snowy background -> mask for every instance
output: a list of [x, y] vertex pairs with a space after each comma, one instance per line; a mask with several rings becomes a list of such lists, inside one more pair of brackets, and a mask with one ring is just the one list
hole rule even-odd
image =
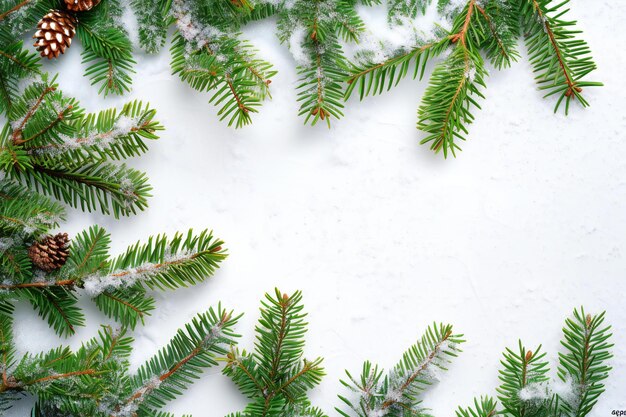
[[[349, 101], [343, 120], [335, 121], [332, 128], [303, 126], [297, 115], [294, 59], [275, 39], [273, 21], [262, 22], [246, 30], [263, 56], [280, 71], [272, 83], [273, 100], [265, 103], [252, 126], [236, 131], [219, 122], [206, 94], [197, 93], [170, 75], [168, 51], [154, 57], [139, 56], [133, 91], [128, 97], [102, 99], [82, 76], [79, 42], [48, 70], [62, 73], [58, 81], [66, 94], [76, 96], [90, 112], [138, 98], [151, 102], [167, 129], [160, 140], [150, 144], [150, 153], [130, 163], [148, 172], [155, 192], [147, 212], [122, 220], [72, 211], [64, 229], [73, 234], [97, 222], [112, 232], [115, 252], [161, 231], [212, 228], [226, 243], [230, 256], [211, 280], [194, 288], [157, 295], [158, 309], [137, 332], [133, 362], [136, 367], [166, 344], [180, 326], [218, 301], [245, 314], [237, 329], [243, 336], [241, 347], [251, 347], [260, 298], [277, 285], [284, 293], [302, 289], [310, 323], [306, 348], [308, 357], [324, 356], [328, 375], [313, 395], [314, 402], [333, 416], [344, 368], [357, 372], [366, 358], [389, 368], [432, 321], [450, 322], [467, 338], [463, 353], [423, 402], [438, 416], [452, 416], [455, 406], [468, 404], [474, 396], [495, 393], [501, 351], [521, 338], [531, 350], [540, 343], [556, 359], [563, 321], [576, 306], [584, 305], [589, 312], [607, 311], [607, 319], [614, 329], [614, 370], [593, 416], [609, 416], [612, 409], [626, 409], [626, 145], [622, 137], [626, 128], [623, 32], [626, 2], [605, 0], [592, 2], [573, 0], [570, 7], [593, 51], [600, 70], [592, 75], [606, 86], [585, 91], [592, 108], [583, 111], [575, 105], [569, 118], [552, 114], [553, 101], [540, 99], [529, 64], [523, 59], [509, 71], [491, 71], [483, 107], [458, 158], [446, 160], [418, 144], [420, 133], [415, 129], [416, 110], [427, 82], [408, 79], [383, 96]], [[183, 397], [168, 406], [171, 412], [217, 417], [241, 409], [245, 402], [233, 384], [215, 368], [203, 376]], [[67, 341], [60, 340], [25, 304], [18, 307], [17, 343], [23, 350], [40, 351], [65, 342], [75, 346], [94, 335], [104, 317], [85, 299], [89, 326]], [[26, 416], [29, 401], [24, 401], [10, 416]]]

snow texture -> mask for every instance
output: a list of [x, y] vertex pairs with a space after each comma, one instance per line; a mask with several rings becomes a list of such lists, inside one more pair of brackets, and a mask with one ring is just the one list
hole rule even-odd
[[[568, 118], [552, 112], [554, 100], [542, 100], [526, 58], [505, 71], [490, 71], [484, 100], [459, 158], [446, 160], [417, 144], [422, 136], [416, 129], [416, 108], [428, 82], [406, 79], [388, 93], [362, 101], [350, 100], [343, 120], [335, 121], [332, 129], [304, 126], [297, 114], [295, 67], [288, 49], [277, 42], [273, 21], [256, 23], [244, 34], [279, 71], [271, 85], [273, 100], [264, 103], [251, 126], [236, 131], [219, 122], [209, 94], [197, 93], [170, 74], [168, 48], [156, 57], [139, 55], [132, 95], [102, 98], [83, 76], [80, 42], [72, 45], [65, 57], [44, 67], [60, 74], [60, 86], [68, 96], [76, 96], [90, 112], [138, 98], [150, 102], [167, 128], [145, 156], [129, 161], [132, 166], [147, 171], [154, 189], [147, 212], [123, 220], [71, 210], [64, 230], [73, 234], [97, 222], [113, 234], [113, 254], [154, 233], [210, 227], [224, 241], [230, 255], [212, 279], [192, 288], [157, 294], [157, 309], [134, 334], [137, 340], [131, 362], [135, 368], [161, 348], [194, 315], [221, 301], [225, 307], [245, 314], [237, 326], [244, 347], [252, 345], [259, 303], [264, 293], [277, 286], [284, 292], [303, 290], [309, 328], [306, 351], [308, 357], [325, 356], [326, 375], [312, 400], [332, 416], [338, 393], [347, 394], [338, 382], [346, 368], [358, 374], [363, 360], [370, 359], [389, 369], [433, 320], [451, 322], [468, 342], [422, 404], [439, 416], [452, 416], [457, 404], [469, 405], [474, 395], [493, 394], [502, 350], [522, 339], [529, 347], [541, 344], [550, 355], [557, 353], [564, 318], [582, 304], [590, 313], [605, 310], [614, 330], [615, 358], [606, 391], [589, 417], [609, 416], [612, 409], [626, 409], [626, 309], [623, 296], [626, 292], [626, 151], [625, 80], [619, 69], [626, 67], [622, 30], [626, 15], [625, 2], [600, 0], [591, 9], [587, 1], [571, 0], [572, 17], [577, 18], [600, 69], [592, 75], [606, 86], [584, 91], [592, 107], [584, 110], [573, 104]], [[214, 367], [167, 409], [177, 414], [218, 417], [243, 408], [246, 400], [229, 380]], [[21, 352], [45, 350], [66, 342], [74, 347], [95, 334], [105, 318], [88, 299], [80, 302], [87, 310], [87, 327], [68, 340], [58, 338], [27, 304], [17, 305], [16, 340]], [[24, 401], [7, 416], [27, 416], [28, 401]]]

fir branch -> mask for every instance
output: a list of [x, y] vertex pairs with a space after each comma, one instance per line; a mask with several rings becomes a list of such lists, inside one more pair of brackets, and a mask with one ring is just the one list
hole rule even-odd
[[287, 43], [298, 66], [299, 82], [298, 87], [299, 115], [304, 116], [305, 122], [314, 125], [319, 121], [325, 121], [330, 127], [330, 119], [342, 117], [344, 88], [343, 83], [346, 73], [347, 62], [339, 42], [340, 37], [352, 41], [357, 41], [364, 30], [364, 25], [354, 8], [355, 2], [340, 0], [317, 0], [313, 2], [297, 0], [293, 2], [282, 2], [278, 10], [278, 20], [279, 38], [282, 43]]
[[420, 396], [428, 386], [437, 380], [440, 372], [447, 370], [447, 366], [460, 350], [458, 346], [463, 343], [462, 336], [453, 334], [451, 325], [433, 324], [425, 333], [419, 341], [405, 352], [402, 359], [388, 375], [384, 375], [383, 370], [368, 361], [364, 363], [360, 379], [356, 379], [346, 370], [348, 381], [340, 381], [343, 385], [358, 396], [356, 401], [344, 396], [339, 396], [340, 400], [355, 414], [336, 408], [343, 417], [359, 416], [366, 417], [381, 415], [392, 417], [399, 417], [407, 413], [417, 414], [423, 412]]
[[534, 351], [527, 350], [519, 340], [519, 348], [517, 352], [507, 348], [504, 354], [504, 358], [501, 362], [502, 366], [499, 377], [501, 384], [497, 389], [498, 395], [504, 409], [508, 414], [514, 417], [519, 417], [541, 415], [549, 412], [550, 406], [546, 401], [530, 402], [520, 397], [520, 392], [526, 389], [530, 386], [539, 386], [550, 380], [547, 374], [549, 371], [548, 363], [545, 359], [546, 354], [541, 351], [541, 346], [537, 347]]
[[546, 91], [545, 97], [558, 95], [555, 107], [555, 113], [565, 100], [565, 113], [568, 113], [571, 100], [576, 98], [584, 108], [590, 104], [582, 96], [583, 87], [602, 86], [602, 83], [582, 80], [590, 73], [597, 68], [591, 57], [591, 52], [586, 42], [575, 37], [581, 32], [570, 28], [577, 22], [562, 20], [569, 9], [563, 9], [568, 5], [569, 0], [553, 5], [551, 0], [522, 0], [520, 4], [519, 12], [522, 20], [531, 62], [537, 75], [536, 79], [541, 89]]
[[19, 10], [20, 9], [35, 1], [36, 0], [24, 0], [7, 10], [1, 13], [0, 14], [0, 21], [4, 20], [8, 15]]
[[309, 390], [319, 384], [324, 374], [321, 357], [310, 362], [303, 358], [304, 341], [303, 336], [306, 331], [301, 292], [296, 292], [290, 297], [276, 289], [274, 295], [267, 294], [261, 308], [261, 318], [256, 328], [257, 336], [254, 352], [248, 353], [232, 347], [226, 358], [226, 365], [223, 372], [228, 375], [250, 401], [243, 412], [235, 414], [241, 416], [270, 417], [286, 417], [292, 415], [295, 409], [301, 415], [313, 415], [304, 411], [311, 408], [306, 394]]
[[[9, 359], [0, 387], [0, 410], [8, 409], [20, 396], [27, 393], [38, 399], [31, 416], [57, 415], [88, 416], [98, 417], [157, 416], [163, 417], [171, 415], [158, 410], [170, 399], [178, 395], [181, 389], [192, 382], [191, 377], [199, 374], [202, 369], [217, 365], [216, 356], [225, 353], [228, 345], [234, 343], [237, 336], [232, 329], [239, 318], [219, 307], [198, 316], [174, 337], [168, 346], [138, 370], [137, 375], [129, 375], [129, 357], [131, 350], [132, 339], [126, 336], [124, 331], [117, 332], [108, 327], [103, 327], [96, 338], [92, 339], [75, 352], [62, 347], [37, 355], [26, 354], [16, 365]], [[10, 316], [0, 313], [0, 335], [11, 333]], [[6, 345], [0, 345], [3, 353], [8, 354], [7, 349], [13, 349], [12, 338], [4, 339]], [[10, 309], [3, 308], [3, 312], [10, 313]]]
[[109, 0], [100, 4], [89, 11], [82, 14], [77, 29], [77, 35], [83, 44], [84, 50], [82, 54], [84, 64], [88, 64], [86, 71], [86, 76], [90, 77], [92, 84], [100, 84], [99, 93], [121, 95], [130, 90], [131, 76], [135, 62], [132, 55], [132, 45], [125, 29], [119, 22], [122, 14], [122, 7], [119, 0]]
[[450, 45], [451, 36], [446, 36], [441, 40], [414, 47], [408, 51], [396, 56], [387, 59], [380, 63], [372, 62], [367, 62], [362, 65], [352, 63], [350, 69], [350, 74], [347, 80], [348, 86], [345, 93], [346, 101], [352, 94], [354, 89], [358, 87], [359, 94], [361, 101], [365, 96], [380, 94], [385, 90], [389, 90], [400, 82], [409, 72], [411, 65], [414, 65], [413, 78], [417, 78], [422, 79], [428, 62], [430, 58], [439, 54]]
[[23, 48], [23, 43], [20, 41], [12, 41], [8, 35], [3, 34], [2, 29], [0, 29], [0, 40], [3, 46], [0, 46], [0, 115], [10, 112], [14, 101], [19, 95], [19, 81], [24, 77], [37, 74], [39, 73], [39, 60], [36, 54], [30, 52]]
[[178, 30], [172, 43], [172, 70], [195, 89], [202, 91], [216, 90], [209, 101], [219, 107], [218, 115], [221, 120], [228, 120], [228, 124], [239, 128], [251, 122], [251, 113], [257, 112], [262, 100], [269, 96], [270, 78], [275, 74], [270, 64], [255, 57], [256, 53], [247, 41], [241, 40], [239, 30], [250, 10], [250, 6], [246, 4], [239, 5], [229, 2], [215, 1], [208, 7], [186, 0], [176, 0], [172, 2], [171, 14]]
[[10, 121], [0, 135], [0, 159], [3, 163], [6, 175], [43, 194], [50, 195], [70, 205], [89, 211], [98, 209], [104, 213], [112, 213], [116, 216], [133, 214], [146, 207], [151, 188], [147, 182], [145, 174], [122, 165], [113, 165], [107, 161], [123, 159], [143, 153], [147, 148], [145, 141], [155, 139], [162, 126], [154, 120], [155, 111], [137, 101], [126, 104], [118, 114], [115, 110], [106, 110], [97, 114], [85, 115], [76, 100], [64, 96], [57, 88], [54, 80], [44, 76], [41, 80], [28, 85], [21, 96], [13, 103], [9, 117]]
[[137, 375], [130, 380], [129, 386], [131, 394], [111, 409], [110, 416], [115, 417], [137, 413], [149, 415], [156, 409], [162, 408], [166, 402], [172, 400], [189, 384], [191, 375], [197, 375], [202, 369], [217, 365], [215, 356], [226, 353], [224, 346], [233, 343], [236, 335], [232, 330], [239, 318], [224, 310], [219, 306], [216, 312], [212, 309], [206, 313], [197, 316], [190, 325], [186, 326], [186, 332], [180, 329], [170, 344], [138, 370]]
[[20, 292], [20, 296], [28, 300], [43, 320], [47, 320], [48, 324], [61, 336], [69, 336], [75, 334], [75, 328], [84, 325], [84, 316], [77, 305], [77, 299], [74, 293], [70, 291], [62, 285], [54, 285], [44, 289], [31, 287]]
[[593, 316], [585, 313], [584, 308], [574, 310], [573, 318], [567, 319], [563, 330], [564, 336], [562, 344], [566, 351], [559, 354], [559, 364], [558, 375], [560, 380], [574, 384], [575, 397], [571, 398], [560, 396], [558, 400], [560, 415], [564, 417], [583, 417], [589, 414], [605, 390], [604, 382], [612, 368], [606, 362], [612, 358], [611, 349], [613, 345], [608, 341], [612, 336], [609, 326], [604, 325], [604, 313]]
[[138, 20], [140, 46], [149, 53], [156, 53], [164, 46], [167, 34], [167, 29], [169, 22], [168, 16], [170, 4], [169, 0], [146, 1], [140, 0], [132, 0], [130, 4]]
[[11, 237], [13, 245], [24, 239], [40, 237], [50, 229], [58, 226], [59, 222], [65, 218], [65, 211], [61, 205], [28, 190], [22, 186], [12, 181], [4, 181], [0, 186], [0, 193], [3, 197], [0, 206], [0, 231], [3, 236]]
[[431, 143], [431, 149], [437, 152], [442, 151], [445, 158], [450, 151], [453, 156], [460, 147], [455, 143], [455, 139], [465, 140], [464, 136], [467, 132], [465, 125], [470, 124], [474, 118], [470, 111], [471, 106], [480, 107], [474, 97], [484, 98], [479, 87], [486, 87], [484, 80], [487, 73], [481, 56], [477, 46], [483, 42], [485, 36], [480, 21], [480, 17], [475, 0], [469, 0], [462, 13], [457, 16], [454, 26], [454, 32], [450, 40], [455, 46], [454, 50], [445, 61], [437, 65], [431, 77], [430, 83], [425, 93], [418, 111], [418, 128], [428, 134], [420, 143]]

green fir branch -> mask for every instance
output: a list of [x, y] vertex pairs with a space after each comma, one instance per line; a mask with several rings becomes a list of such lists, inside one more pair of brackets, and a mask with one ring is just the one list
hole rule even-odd
[[256, 328], [257, 335], [254, 351], [248, 353], [233, 346], [227, 357], [223, 373], [232, 379], [249, 401], [244, 411], [233, 415], [244, 417], [286, 417], [295, 415], [312, 416], [323, 416], [320, 410], [311, 407], [306, 393], [319, 384], [324, 374], [321, 357], [312, 361], [303, 359], [304, 337], [306, 330], [305, 313], [303, 313], [302, 296], [299, 291], [290, 296], [276, 289], [274, 295], [266, 294], [261, 309], [261, 317]]
[[132, 351], [133, 340], [122, 331], [115, 331], [109, 327], [103, 327], [97, 337], [84, 344], [75, 352], [63, 346], [41, 354], [26, 354], [16, 363], [10, 356], [14, 354], [10, 316], [11, 311], [3, 307], [0, 316], [0, 351], [4, 356], [6, 365], [0, 385], [0, 410], [6, 410], [25, 394], [33, 395], [37, 401], [30, 416], [61, 416], [122, 417], [130, 416], [143, 417], [164, 417], [172, 415], [161, 410], [166, 402], [178, 396], [204, 369], [217, 365], [217, 356], [225, 354], [229, 345], [235, 343], [237, 336], [232, 330], [239, 317], [219, 307], [197, 316], [174, 336], [170, 343], [153, 358], [140, 367], [136, 374], [130, 374], [129, 357]]
[[601, 86], [600, 82], [585, 80], [586, 76], [597, 68], [592, 59], [590, 48], [584, 40], [578, 39], [580, 30], [574, 28], [575, 21], [564, 20], [568, 10], [569, 0], [556, 3], [550, 0], [520, 0], [519, 14], [522, 20], [522, 28], [525, 34], [530, 61], [536, 74], [536, 79], [540, 89], [545, 91], [545, 97], [556, 95], [555, 113], [564, 102], [565, 113], [568, 113], [571, 101], [575, 99], [584, 107], [590, 105], [582, 94], [584, 88], [590, 87]]
[[438, 380], [440, 374], [446, 370], [449, 363], [457, 356], [460, 351], [459, 345], [463, 343], [462, 335], [454, 334], [451, 325], [434, 324], [429, 327], [421, 338], [403, 354], [402, 360], [386, 375], [382, 369], [368, 361], [364, 362], [360, 378], [355, 378], [346, 370], [347, 379], [340, 382], [357, 398], [355, 399], [340, 394], [339, 398], [349, 410], [336, 409], [343, 417], [368, 417], [374, 415], [383, 415], [391, 417], [401, 417], [407, 414], [414, 415], [419, 415], [424, 412], [421, 402], [421, 396], [428, 387]]

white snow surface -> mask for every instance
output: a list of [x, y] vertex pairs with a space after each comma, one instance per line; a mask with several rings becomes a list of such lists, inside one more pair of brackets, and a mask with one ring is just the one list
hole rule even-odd
[[[148, 211], [123, 220], [72, 210], [63, 230], [73, 234], [97, 222], [112, 232], [114, 252], [152, 234], [208, 228], [224, 239], [230, 255], [211, 280], [194, 288], [157, 294], [158, 310], [134, 334], [136, 341], [132, 361], [135, 368], [166, 344], [180, 326], [218, 302], [245, 314], [238, 326], [242, 347], [251, 348], [260, 298], [277, 285], [284, 293], [302, 289], [310, 323], [306, 348], [308, 358], [324, 356], [327, 375], [312, 395], [313, 401], [333, 416], [345, 367], [356, 373], [367, 358], [389, 369], [432, 321], [452, 322], [467, 340], [459, 357], [423, 401], [438, 416], [452, 416], [457, 405], [469, 405], [475, 395], [494, 394], [502, 350], [522, 339], [530, 350], [539, 344], [556, 359], [564, 318], [582, 304], [590, 313], [605, 310], [615, 335], [613, 370], [606, 391], [590, 416], [609, 416], [612, 409], [626, 410], [626, 173], [624, 50], [625, 3], [602, 0], [590, 7], [585, 0], [573, 0], [570, 7], [593, 51], [600, 70], [592, 75], [606, 85], [584, 92], [592, 106], [585, 111], [574, 105], [569, 117], [553, 113], [554, 100], [542, 100], [526, 57], [507, 71], [491, 70], [483, 106], [457, 159], [444, 159], [418, 143], [422, 135], [415, 129], [416, 109], [427, 83], [407, 79], [383, 96], [349, 100], [344, 119], [334, 122], [332, 128], [304, 126], [297, 114], [295, 65], [287, 49], [276, 41], [272, 20], [247, 28], [262, 56], [274, 63], [279, 72], [271, 85], [273, 100], [266, 102], [251, 126], [236, 131], [219, 122], [208, 95], [196, 92], [170, 74], [168, 49], [153, 58], [139, 54], [133, 92], [124, 98], [102, 98], [83, 76], [79, 41], [57, 62], [47, 64], [47, 70], [60, 72], [59, 84], [68, 95], [75, 95], [90, 112], [138, 98], [151, 102], [167, 129], [144, 157], [130, 161], [132, 166], [148, 171], [154, 191]], [[203, 417], [220, 417], [244, 407], [245, 399], [217, 367], [206, 372], [184, 396], [169, 404], [166, 410]], [[60, 340], [26, 304], [17, 306], [16, 340], [21, 351], [37, 352], [66, 342], [75, 347], [96, 333], [104, 318], [87, 298], [82, 300], [88, 324], [69, 340]], [[24, 400], [7, 415], [24, 417], [31, 402]]]

